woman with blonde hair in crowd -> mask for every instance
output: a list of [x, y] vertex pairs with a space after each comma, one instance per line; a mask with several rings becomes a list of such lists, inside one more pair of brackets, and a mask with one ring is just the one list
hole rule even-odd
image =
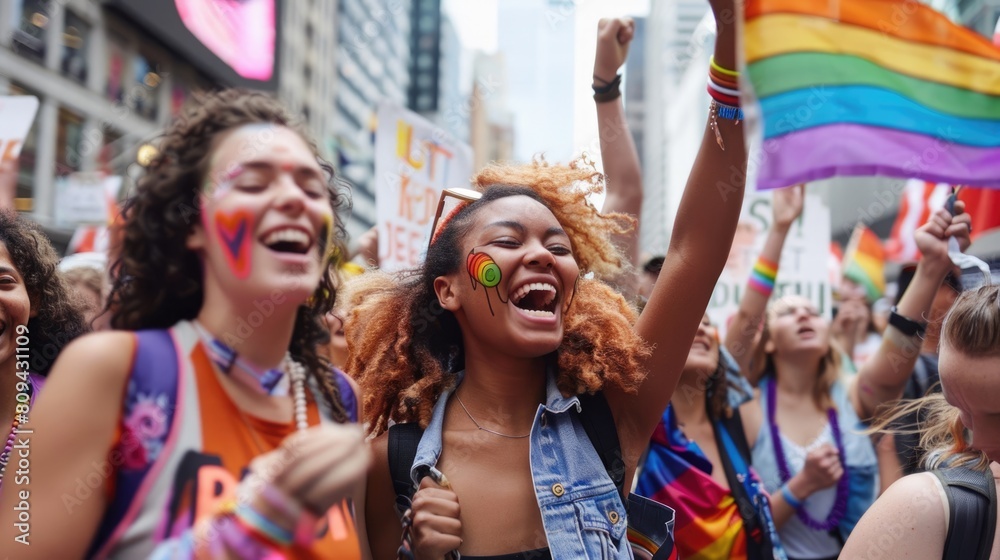
[[[917, 558], [956, 560], [1000, 560], [1000, 540], [987, 538], [997, 532], [997, 486], [1000, 482], [1000, 347], [1000, 286], [987, 285], [962, 293], [946, 317], [941, 330], [939, 369], [942, 391], [905, 404], [881, 421], [875, 429], [883, 429], [896, 419], [910, 415], [915, 410], [923, 410], [928, 414], [920, 432], [921, 447], [928, 450], [925, 460], [926, 467], [937, 471], [909, 475], [894, 483], [861, 519], [844, 548], [843, 557], [877, 560], [899, 560]], [[957, 497], [960, 492], [976, 492], [965, 497], [978, 495], [979, 508], [970, 510], [949, 499], [947, 491]], [[962, 518], [962, 512], [978, 511], [979, 515]], [[969, 537], [970, 530], [978, 537]]]
[[[736, 356], [743, 366], [751, 371], [751, 382], [758, 385], [764, 420], [753, 448], [753, 465], [772, 494], [772, 509], [789, 559], [835, 559], [856, 523], [877, 496], [877, 463], [875, 450], [862, 424], [873, 417], [879, 406], [900, 397], [917, 357], [925, 324], [920, 320], [930, 307], [937, 289], [952, 265], [948, 253], [949, 238], [955, 237], [962, 248], [969, 246], [969, 216], [959, 202], [954, 217], [944, 209], [937, 212], [914, 235], [923, 256], [914, 279], [895, 310], [880, 348], [849, 384], [842, 381], [840, 351], [831, 341], [829, 324], [810, 301], [800, 296], [784, 296], [767, 307], [762, 335], [753, 356]], [[758, 262], [751, 282], [765, 287], [748, 290], [732, 329], [745, 332], [755, 330], [758, 315], [773, 287], [778, 264]]]

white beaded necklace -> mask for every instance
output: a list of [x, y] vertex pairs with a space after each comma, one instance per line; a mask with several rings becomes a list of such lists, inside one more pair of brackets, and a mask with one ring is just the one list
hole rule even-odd
[[308, 425], [306, 409], [305, 376], [306, 378], [305, 368], [302, 364], [294, 360], [289, 353], [286, 353], [283, 363], [283, 368], [285, 372], [290, 378], [293, 390], [294, 413], [297, 430], [302, 431], [308, 429]]

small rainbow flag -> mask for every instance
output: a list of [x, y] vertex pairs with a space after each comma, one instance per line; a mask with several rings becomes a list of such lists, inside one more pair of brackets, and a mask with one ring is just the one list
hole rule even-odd
[[843, 273], [844, 277], [864, 287], [868, 301], [873, 302], [881, 298], [885, 290], [885, 279], [884, 275], [885, 255], [880, 239], [872, 231], [862, 224], [858, 224], [855, 228], [849, 241], [843, 262]]
[[759, 141], [758, 189], [768, 189], [840, 175], [879, 175], [1000, 188], [1000, 49], [978, 34], [950, 22], [945, 16], [914, 0], [747, 0], [745, 9], [743, 103], [747, 115], [749, 139]]

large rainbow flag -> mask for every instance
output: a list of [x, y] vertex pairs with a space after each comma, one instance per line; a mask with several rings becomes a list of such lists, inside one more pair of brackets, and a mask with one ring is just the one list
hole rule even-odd
[[1000, 50], [981, 35], [950, 22], [945, 16], [914, 0], [748, 0], [745, 5], [743, 99], [751, 140], [761, 140], [757, 171], [758, 188], [767, 189], [839, 175], [879, 175], [1000, 188]]

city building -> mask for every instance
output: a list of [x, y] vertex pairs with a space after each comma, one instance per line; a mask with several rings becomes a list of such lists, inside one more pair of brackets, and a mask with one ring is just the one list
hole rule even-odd
[[343, 176], [352, 186], [352, 212], [347, 222], [348, 233], [354, 237], [375, 225], [374, 144], [377, 105], [384, 100], [407, 107], [409, 96], [412, 4], [410, 0], [338, 0], [336, 18], [336, 44], [331, 54], [326, 57], [325, 64], [335, 64], [337, 70], [333, 103], [334, 107], [331, 148], [337, 153], [335, 163]]
[[463, 87], [461, 77], [463, 49], [456, 29], [450, 18], [442, 13], [440, 0], [419, 0], [413, 4], [409, 97], [408, 108], [420, 114], [456, 140], [464, 142], [469, 141], [469, 113], [467, 105], [469, 93], [468, 89]]
[[329, 159], [335, 155], [334, 126], [336, 115], [336, 94], [338, 90], [337, 49], [339, 28], [336, 24], [339, 0], [303, 2], [293, 1], [283, 3], [281, 26], [282, 38], [279, 54], [280, 71], [278, 96], [290, 109], [302, 117], [319, 145], [322, 156]]
[[[692, 116], [678, 109], [679, 82], [693, 60], [700, 61], [703, 56], [705, 40], [714, 35], [714, 21], [711, 17], [708, 6], [700, 0], [651, 1], [651, 9], [644, 25], [644, 100], [645, 126], [641, 156], [644, 178], [644, 201], [640, 235], [640, 251], [649, 254], [661, 254], [666, 250], [680, 192], [673, 188], [670, 180], [674, 172], [670, 155], [673, 143], [690, 142], [689, 138], [679, 135], [686, 121]], [[689, 166], [675, 171], [686, 177]], [[676, 146], [679, 153], [686, 153], [688, 146]], [[671, 120], [669, 113], [676, 116]]]
[[473, 150], [473, 169], [477, 170], [494, 161], [509, 161], [514, 159], [514, 116], [508, 108], [508, 100], [506, 71], [507, 67], [503, 54], [488, 54], [480, 52], [475, 55], [473, 87], [472, 94], [466, 104], [470, 126], [470, 143]]
[[647, 136], [651, 127], [658, 125], [662, 128], [662, 123], [654, 122], [650, 117], [651, 108], [646, 96], [653, 94], [647, 85], [650, 75], [647, 69], [650, 63], [648, 55], [648, 18], [636, 17], [635, 22], [635, 33], [629, 49], [624, 71], [623, 96], [626, 121], [632, 134], [643, 172], [644, 203], [639, 222], [639, 243], [641, 252], [649, 255], [662, 254], [666, 251], [667, 233], [661, 225], [666, 221], [666, 210], [663, 185], [654, 178], [654, 169], [663, 166], [659, 159], [648, 153]]
[[470, 139], [470, 115], [469, 100], [471, 92], [467, 84], [462, 83], [462, 70], [463, 48], [458, 34], [450, 18], [443, 15], [441, 25], [440, 56], [440, 72], [438, 78], [438, 92], [439, 100], [437, 109], [433, 114], [427, 115], [429, 119], [457, 140], [468, 143]]
[[636, 17], [634, 21], [635, 28], [624, 69], [622, 93], [626, 119], [639, 155], [640, 162], [644, 167], [647, 161], [644, 148], [645, 144], [644, 140], [646, 125], [646, 96], [647, 92], [645, 84], [647, 77], [645, 70], [646, 63], [646, 18]]
[[440, 99], [440, 81], [442, 57], [442, 18], [440, 0], [416, 0], [412, 5], [410, 51], [410, 81], [408, 91], [408, 108], [416, 112], [427, 115], [437, 112]]
[[968, 27], [987, 37], [993, 37], [1000, 15], [1000, 0], [943, 0], [953, 4], [957, 13], [956, 19]]
[[[126, 0], [15, 0], [0, 11], [0, 95], [35, 95], [41, 104], [20, 156], [17, 204], [45, 228], [57, 245], [67, 242], [75, 224], [54, 223], [58, 179], [76, 172], [100, 171], [109, 174], [133, 176], [139, 171], [134, 164], [138, 147], [155, 137], [192, 91], [222, 85], [238, 85], [273, 91], [277, 88], [278, 70], [274, 55], [281, 38], [274, 21], [281, 14], [247, 19], [256, 27], [244, 30], [257, 45], [252, 54], [235, 61], [233, 40], [214, 39], [214, 51], [199, 40], [207, 31], [199, 22], [183, 21], [172, 2], [144, 2], [140, 5]], [[280, 11], [281, 2], [273, 2], [274, 10]]]
[[506, 60], [507, 91], [509, 106], [514, 116], [514, 156], [517, 161], [530, 161], [534, 156], [544, 153], [547, 160], [554, 162], [567, 162], [573, 156], [573, 129], [565, 123], [573, 123], [574, 75], [575, 9], [573, 0], [505, 0], [498, 3], [498, 45]]

